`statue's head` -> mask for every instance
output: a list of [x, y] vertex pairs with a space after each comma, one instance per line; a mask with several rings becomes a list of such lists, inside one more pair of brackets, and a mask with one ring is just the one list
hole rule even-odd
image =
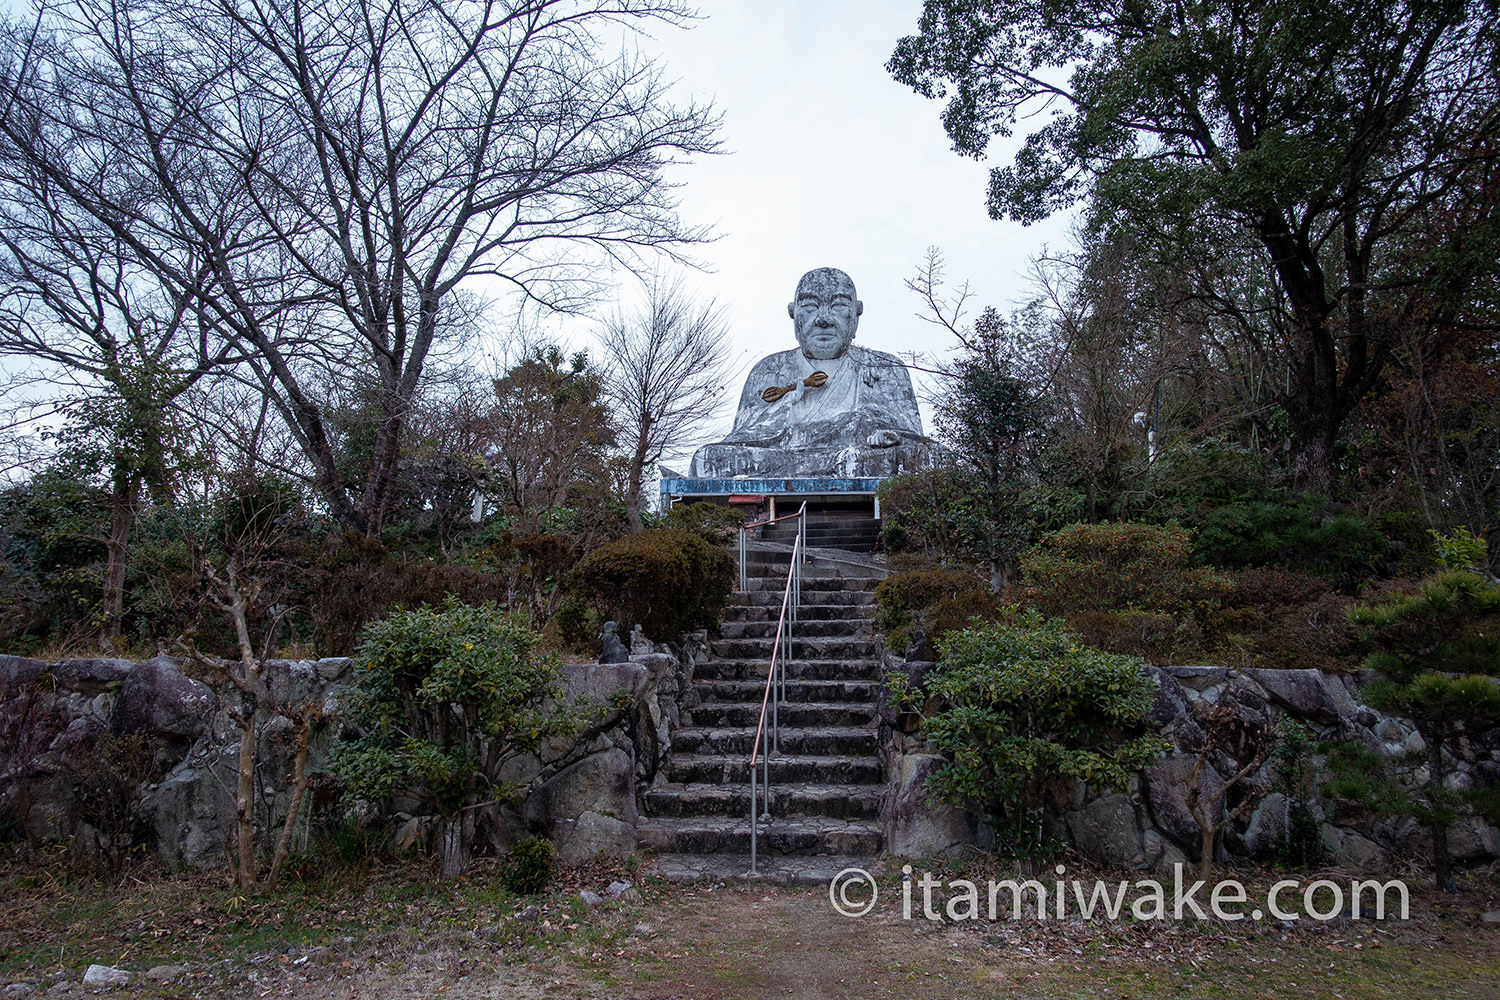
[[788, 304], [788, 312], [793, 321], [796, 337], [805, 355], [813, 360], [829, 360], [842, 356], [854, 339], [863, 306], [856, 296], [855, 286], [847, 274], [835, 268], [818, 268], [805, 273], [798, 283], [794, 301]]

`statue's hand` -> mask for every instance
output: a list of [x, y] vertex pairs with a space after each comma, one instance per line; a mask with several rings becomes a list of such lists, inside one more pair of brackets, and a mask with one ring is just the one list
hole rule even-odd
[[893, 447], [900, 443], [900, 435], [893, 430], [883, 429], [871, 433], [867, 438], [867, 444], [872, 447], [881, 448]]

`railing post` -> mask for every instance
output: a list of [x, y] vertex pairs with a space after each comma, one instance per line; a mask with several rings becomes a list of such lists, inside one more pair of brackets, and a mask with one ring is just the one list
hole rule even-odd
[[739, 591], [745, 593], [748, 589], [748, 580], [746, 563], [747, 557], [747, 530], [742, 524], [738, 531], [739, 565]]
[[756, 785], [755, 762], [752, 756], [749, 770], [750, 774], [750, 865], [749, 874], [753, 876], [759, 874], [756, 867], [757, 857], [757, 832]]

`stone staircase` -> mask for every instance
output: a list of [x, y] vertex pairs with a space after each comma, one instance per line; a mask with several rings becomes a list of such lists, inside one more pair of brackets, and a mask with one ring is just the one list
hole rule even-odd
[[[780, 753], [771, 755], [771, 821], [760, 824], [758, 867], [769, 876], [796, 881], [822, 881], [849, 864], [872, 863], [884, 845], [879, 813], [884, 786], [877, 751], [876, 702], [881, 675], [872, 621], [875, 578], [848, 577], [815, 566], [804, 570], [801, 619], [796, 625], [786, 672], [786, 699], [780, 707]], [[749, 580], [750, 590], [734, 594], [718, 638], [709, 643], [710, 658], [696, 666], [694, 684], [698, 705], [684, 714], [683, 727], [674, 733], [670, 763], [645, 795], [645, 813], [639, 827], [640, 845], [659, 854], [658, 869], [670, 877], [745, 873], [750, 845], [748, 763], [784, 590], [786, 559], [771, 553], [766, 576]]]

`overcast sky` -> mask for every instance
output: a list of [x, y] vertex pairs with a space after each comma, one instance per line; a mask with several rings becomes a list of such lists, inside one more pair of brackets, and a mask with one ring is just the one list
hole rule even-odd
[[[701, 19], [688, 30], [656, 28], [654, 42], [679, 98], [711, 99], [723, 114], [724, 153], [676, 170], [684, 218], [693, 223], [713, 223], [721, 237], [697, 254], [712, 271], [686, 275], [689, 286], [727, 307], [738, 371], [730, 395], [737, 400], [746, 370], [763, 355], [795, 345], [786, 307], [800, 275], [813, 267], [838, 266], [853, 277], [865, 307], [857, 337], [861, 345], [890, 352], [946, 349], [949, 340], [914, 317], [919, 302], [904, 286], [930, 245], [942, 248], [951, 285], [971, 282], [976, 310], [992, 303], [1006, 310], [1027, 296], [1027, 261], [1046, 244], [1059, 248], [1066, 244], [1066, 221], [1057, 218], [1033, 227], [989, 220], [984, 206], [988, 169], [1015, 148], [1016, 140], [997, 140], [986, 164], [954, 155], [939, 120], [943, 103], [922, 98], [893, 80], [883, 68], [899, 37], [915, 33], [921, 0], [701, 0]], [[557, 323], [555, 328], [579, 347], [588, 323]]]

